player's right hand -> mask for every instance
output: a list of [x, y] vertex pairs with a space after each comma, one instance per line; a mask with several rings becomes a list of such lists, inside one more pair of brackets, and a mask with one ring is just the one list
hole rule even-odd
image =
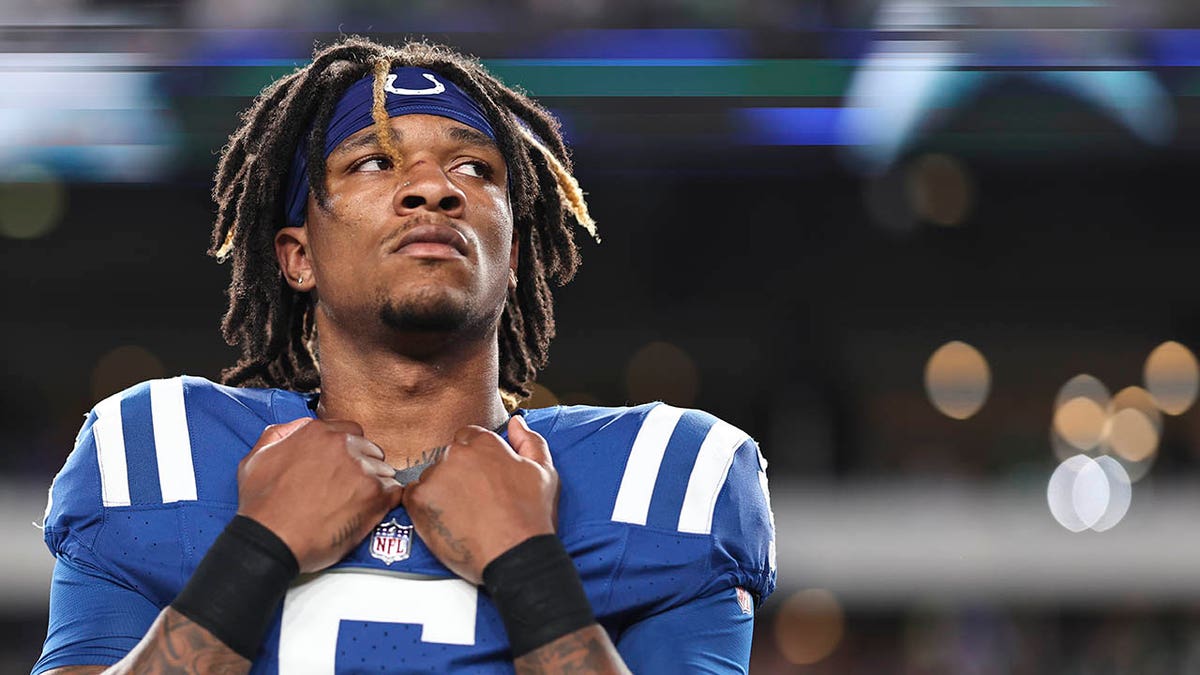
[[251, 451], [238, 465], [239, 514], [255, 520], [275, 533], [293, 551], [302, 572], [314, 572], [334, 564], [369, 533], [387, 512], [399, 505], [404, 490], [394, 477], [395, 469], [385, 462], [382, 450], [364, 437], [362, 427], [351, 421], [301, 418], [284, 424], [268, 426]]

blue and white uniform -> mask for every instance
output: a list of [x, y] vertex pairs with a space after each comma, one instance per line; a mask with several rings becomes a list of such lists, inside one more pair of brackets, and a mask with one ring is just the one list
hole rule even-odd
[[[634, 672], [746, 672], [755, 606], [775, 587], [774, 536], [765, 471], [756, 443], [743, 432], [707, 413], [654, 403], [630, 408], [559, 407], [522, 411], [530, 427], [546, 438], [562, 483], [558, 533], [578, 568], [596, 616]], [[143, 637], [159, 612], [173, 600], [237, 508], [236, 469], [267, 426], [313, 415], [311, 396], [275, 389], [232, 388], [191, 376], [142, 383], [99, 403], [88, 416], [65, 466], [52, 483], [45, 521], [45, 541], [57, 559], [52, 586], [48, 636], [34, 673], [61, 666], [116, 663]], [[501, 618], [484, 591], [447, 571], [407, 527], [412, 521], [400, 507], [384, 517], [388, 536], [370, 535], [333, 568], [299, 578], [289, 590], [254, 662], [253, 673], [512, 672], [511, 658]]]

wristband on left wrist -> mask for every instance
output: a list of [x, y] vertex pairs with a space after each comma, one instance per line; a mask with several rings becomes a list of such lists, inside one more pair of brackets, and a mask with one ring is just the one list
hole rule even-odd
[[572, 632], [597, 622], [575, 565], [556, 534], [533, 536], [502, 554], [485, 567], [482, 574], [483, 583], [498, 610], [505, 625], [514, 659]]
[[173, 609], [202, 627], [235, 652], [252, 661], [281, 600], [300, 569], [294, 555], [284, 542], [268, 528], [248, 517], [237, 514], [213, 543], [184, 588], [170, 605]]

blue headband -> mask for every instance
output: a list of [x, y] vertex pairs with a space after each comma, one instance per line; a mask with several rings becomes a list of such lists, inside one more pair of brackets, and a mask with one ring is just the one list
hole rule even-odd
[[[449, 118], [469, 126], [496, 140], [496, 135], [479, 105], [451, 81], [426, 69], [414, 67], [399, 67], [390, 71], [385, 83], [385, 107], [390, 117], [412, 114], [430, 114]], [[324, 157], [328, 157], [338, 145], [355, 133], [371, 126], [374, 122], [372, 115], [374, 76], [368, 75], [351, 85], [338, 101], [330, 119], [326, 134]], [[296, 148], [287, 183], [286, 222], [287, 226], [301, 226], [305, 223], [307, 199], [310, 187], [307, 166], [307, 133]]]

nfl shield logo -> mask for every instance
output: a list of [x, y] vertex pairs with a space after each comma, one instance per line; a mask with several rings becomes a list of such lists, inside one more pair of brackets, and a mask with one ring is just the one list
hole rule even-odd
[[411, 551], [413, 525], [400, 525], [394, 518], [386, 523], [382, 523], [375, 528], [370, 545], [370, 552], [373, 557], [382, 561], [388, 565], [408, 558]]

